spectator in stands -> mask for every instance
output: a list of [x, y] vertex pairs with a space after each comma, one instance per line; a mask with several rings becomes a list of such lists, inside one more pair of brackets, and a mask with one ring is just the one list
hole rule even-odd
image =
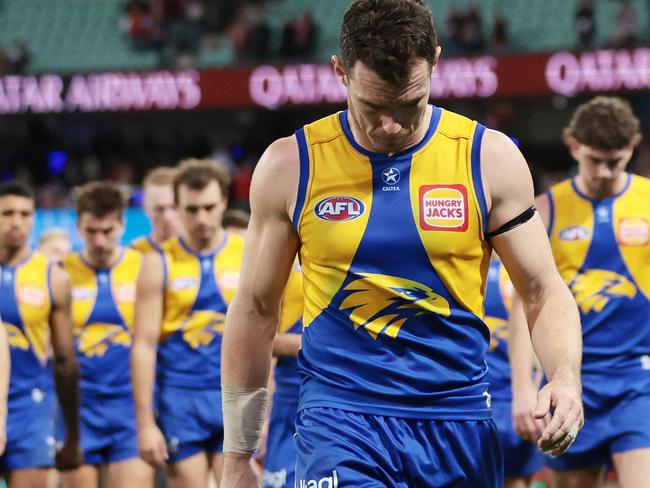
[[317, 33], [318, 28], [310, 11], [306, 11], [296, 25], [295, 40], [296, 51], [299, 57], [309, 57], [313, 55], [315, 50]]
[[579, 8], [576, 13], [576, 27], [579, 39], [579, 45], [583, 48], [591, 48], [595, 35], [596, 28], [595, 24], [593, 2], [592, 0], [583, 0]]
[[292, 18], [288, 18], [285, 22], [282, 30], [281, 37], [281, 41], [279, 51], [280, 56], [283, 58], [292, 58], [295, 54], [295, 45], [294, 43], [296, 35], [296, 21]]
[[476, 3], [472, 3], [469, 8], [468, 12], [462, 17], [461, 32], [461, 45], [464, 50], [470, 53], [476, 53], [484, 48], [484, 39], [482, 29], [482, 21], [480, 11], [478, 6]]
[[140, 51], [152, 49], [158, 46], [160, 38], [160, 34], [158, 26], [152, 13], [150, 2], [139, 0], [130, 0], [125, 7], [125, 14], [120, 23], [123, 32], [127, 34], [134, 49]]
[[264, 17], [262, 16], [255, 25], [251, 26], [246, 44], [246, 54], [252, 59], [256, 61], [263, 61], [269, 58], [270, 50], [271, 30]]
[[11, 74], [24, 74], [30, 60], [30, 53], [25, 43], [21, 41], [15, 41], [5, 49], [5, 58], [7, 71]]
[[614, 48], [628, 48], [633, 47], [637, 44], [639, 31], [639, 26], [637, 20], [637, 16], [634, 7], [633, 2], [629, 0], [625, 0], [617, 15], [610, 43]]
[[495, 15], [493, 21], [491, 44], [491, 49], [497, 53], [507, 50], [509, 42], [507, 32], [507, 21], [502, 12], [498, 11]]

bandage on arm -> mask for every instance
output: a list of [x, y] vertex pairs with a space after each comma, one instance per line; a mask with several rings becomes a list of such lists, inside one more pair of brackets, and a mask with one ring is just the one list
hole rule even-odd
[[259, 447], [261, 434], [269, 395], [267, 388], [246, 388], [224, 385], [222, 389], [222, 403], [224, 419], [224, 453], [234, 453], [250, 455], [256, 452]]

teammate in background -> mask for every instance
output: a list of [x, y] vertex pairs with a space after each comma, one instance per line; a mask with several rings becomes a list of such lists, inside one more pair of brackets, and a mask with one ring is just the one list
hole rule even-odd
[[73, 469], [81, 465], [82, 459], [79, 449], [78, 393], [79, 371], [74, 352], [70, 311], [71, 292], [69, 279], [66, 273], [40, 253], [30, 251], [29, 241], [34, 219], [34, 199], [30, 190], [22, 184], [14, 181], [0, 185], [0, 315], [8, 337], [12, 365], [9, 386], [6, 450], [0, 458], [0, 473], [4, 474], [10, 487], [46, 487], [48, 468], [55, 464], [55, 450], [53, 413], [55, 402], [52, 385], [52, 364], [54, 371], [55, 387], [68, 433], [62, 448], [56, 455], [56, 465], [60, 470]]
[[245, 239], [245, 237], [250, 218], [250, 214], [243, 210], [239, 209], [229, 209], [224, 212], [223, 221], [223, 227], [227, 232], [236, 234]]
[[294, 488], [296, 456], [294, 438], [298, 404], [300, 381], [297, 362], [297, 357], [301, 343], [303, 306], [302, 285], [302, 277], [299, 264], [295, 263], [288, 280], [282, 301], [281, 313], [278, 331], [273, 344], [273, 354], [277, 359], [274, 370], [274, 378], [275, 390], [272, 401], [264, 461], [263, 487], [268, 488]]
[[[243, 239], [225, 232], [222, 227], [222, 218], [227, 202], [230, 179], [226, 170], [210, 161], [191, 160], [181, 164], [173, 184], [176, 208], [181, 221], [181, 237], [172, 239], [163, 244], [162, 253], [147, 253], [138, 281], [135, 337], [132, 355], [132, 370], [137, 411], [139, 449], [141, 457], [154, 466], [168, 465], [168, 487], [173, 488], [203, 488], [207, 485], [211, 470], [216, 478], [220, 479], [223, 436], [223, 421], [221, 413], [220, 366], [221, 338], [227, 309], [238, 282], [243, 251]], [[155, 378], [157, 379], [158, 419], [154, 417], [153, 398]]]
[[66, 231], [58, 228], [54, 228], [47, 231], [42, 234], [39, 240], [38, 250], [52, 261], [59, 264], [67, 254], [71, 252], [72, 246], [70, 239]]
[[0, 457], [4, 453], [6, 445], [6, 439], [7, 402], [10, 374], [11, 362], [10, 353], [6, 330], [0, 320]]
[[508, 317], [513, 291], [512, 285], [501, 262], [493, 255], [488, 271], [485, 295], [485, 321], [490, 330], [491, 338], [486, 360], [489, 369], [486, 379], [489, 383], [493, 415], [497, 429], [504, 462], [505, 488], [525, 488], [529, 486], [533, 475], [542, 467], [541, 457], [534, 443], [522, 440], [513, 428], [511, 412], [512, 406], [511, 373], [508, 352]]
[[[582, 395], [585, 408], [585, 429], [568, 454], [556, 459], [546, 459], [546, 464], [553, 469], [556, 487], [596, 487], [601, 481], [605, 466], [612, 460], [622, 488], [647, 487], [650, 462], [650, 314], [650, 248], [649, 244], [650, 200], [650, 180], [627, 173], [626, 168], [641, 137], [639, 122], [628, 103], [621, 99], [612, 97], [598, 97], [578, 107], [564, 133], [564, 139], [572, 156], [578, 163], [578, 176], [555, 185], [546, 193], [537, 198], [537, 206], [547, 227], [556, 264], [562, 276], [574, 294], [581, 315], [583, 336]], [[522, 436], [537, 437], [539, 428], [534, 423], [533, 405], [529, 403], [528, 422], [515, 419]], [[529, 378], [530, 360], [512, 363], [524, 378]], [[513, 383], [514, 396], [525, 395], [533, 387], [522, 380], [518, 386]], [[525, 320], [513, 321], [514, 335], [523, 336]], [[513, 349], [521, 343], [513, 337]]]
[[118, 186], [105, 182], [92, 182], [81, 187], [76, 203], [78, 230], [84, 242], [83, 251], [67, 255], [62, 264], [71, 277], [76, 350], [81, 369], [81, 441], [85, 464], [74, 472], [62, 474], [65, 487], [86, 487], [97, 486], [100, 467], [106, 466], [107, 486], [119, 488], [145, 488], [153, 485], [153, 469], [138, 456], [134, 405], [129, 366], [136, 282], [143, 255], [135, 250], [120, 247], [119, 242], [124, 230], [124, 211], [127, 201]]
[[165, 167], [159, 167], [150, 171], [145, 178], [143, 183], [144, 197], [144, 209], [151, 222], [152, 230], [150, 235], [133, 241], [129, 246], [143, 253], [147, 253], [153, 250], [159, 250], [162, 243], [178, 234], [179, 228], [179, 223], [174, 204], [174, 197], [172, 184], [177, 168]]
[[271, 145], [258, 163], [251, 190], [251, 218], [239, 289], [229, 311], [223, 345], [222, 395], [225, 426], [223, 487], [248, 487], [257, 484], [248, 459], [257, 448], [267, 397], [265, 392], [282, 293], [298, 251], [303, 272], [305, 309], [299, 365], [301, 380], [299, 413], [296, 425], [296, 486], [434, 486], [495, 487], [503, 484], [502, 462], [485, 379], [489, 331], [483, 321], [483, 288], [493, 245], [517, 289], [524, 298], [538, 356], [551, 382], [540, 392], [540, 407], [554, 414], [540, 441], [540, 448], [557, 456], [573, 442], [582, 423], [579, 376], [581, 347], [578, 314], [572, 296], [555, 269], [542, 222], [534, 213], [532, 181], [524, 158], [509, 138], [456, 114], [429, 105], [431, 72], [440, 55], [429, 8], [420, 0], [356, 0], [345, 14], [341, 35], [342, 58], [332, 57], [333, 67], [347, 89], [349, 110], [326, 117]]

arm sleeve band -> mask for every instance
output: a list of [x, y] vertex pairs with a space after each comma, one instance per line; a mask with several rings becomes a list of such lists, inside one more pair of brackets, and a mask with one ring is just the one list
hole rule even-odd
[[244, 388], [225, 385], [222, 388], [222, 402], [224, 421], [224, 440], [223, 453], [228, 452], [251, 455], [256, 452], [259, 447], [261, 432], [264, 421], [265, 412], [268, 401], [268, 390], [264, 388]]
[[537, 210], [533, 205], [515, 217], [495, 230], [491, 232], [486, 233], [486, 237], [491, 238], [509, 231], [525, 223], [531, 219], [534, 215]]

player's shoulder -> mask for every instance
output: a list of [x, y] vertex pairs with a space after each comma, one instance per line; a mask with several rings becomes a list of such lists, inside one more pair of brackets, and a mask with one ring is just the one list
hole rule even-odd
[[634, 190], [642, 192], [646, 195], [650, 195], [650, 178], [635, 174], [631, 174], [630, 177], [631, 178], [630, 185]]
[[437, 133], [450, 139], [468, 139], [472, 137], [476, 129], [474, 128], [480, 126], [477, 122], [464, 115], [451, 111], [434, 107], [433, 119], [438, 119], [436, 131]]
[[129, 248], [130, 248], [144, 254], [152, 251], [153, 247], [149, 241], [146, 236], [145, 237], [141, 237], [134, 240], [129, 244]]
[[143, 260], [144, 253], [141, 252], [129, 246], [124, 248], [123, 249], [123, 261], [126, 266], [136, 265], [140, 265]]

